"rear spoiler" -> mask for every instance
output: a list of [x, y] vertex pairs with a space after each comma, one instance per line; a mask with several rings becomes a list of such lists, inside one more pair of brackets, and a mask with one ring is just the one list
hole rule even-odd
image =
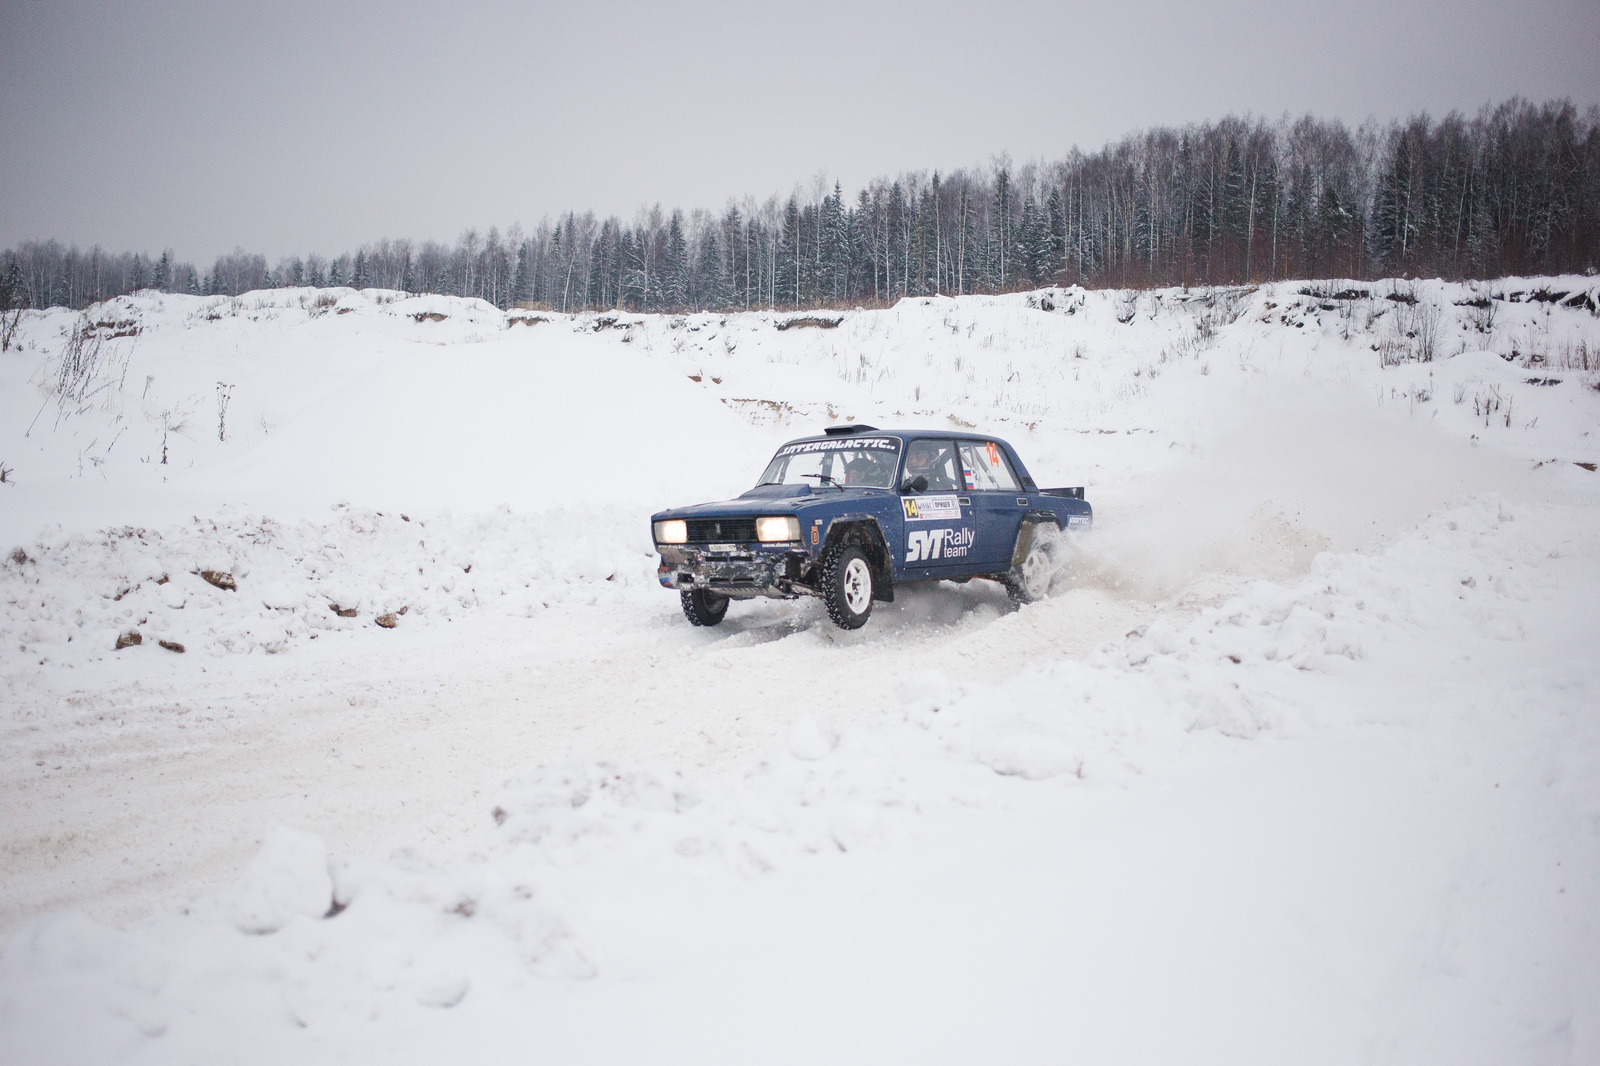
[[1043, 495], [1076, 499], [1080, 500], [1084, 499], [1084, 486], [1066, 487], [1046, 488], [1038, 491]]

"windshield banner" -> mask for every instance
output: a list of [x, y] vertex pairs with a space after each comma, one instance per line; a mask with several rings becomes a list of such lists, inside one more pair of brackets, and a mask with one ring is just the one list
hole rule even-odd
[[899, 443], [898, 438], [886, 437], [847, 437], [813, 441], [804, 441], [784, 446], [777, 453], [777, 457], [785, 457], [797, 454], [818, 452], [837, 451], [869, 450], [898, 451]]

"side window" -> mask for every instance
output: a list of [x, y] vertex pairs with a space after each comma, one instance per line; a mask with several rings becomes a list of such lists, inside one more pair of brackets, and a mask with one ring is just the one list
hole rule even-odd
[[956, 467], [956, 454], [951, 442], [947, 440], [916, 439], [912, 441], [907, 448], [902, 484], [907, 483], [917, 476], [927, 477], [929, 492], [958, 492], [959, 485]]
[[958, 445], [961, 461], [964, 487], [969, 490], [1018, 492], [1018, 485], [1010, 469], [1003, 452], [995, 442], [961, 441]]

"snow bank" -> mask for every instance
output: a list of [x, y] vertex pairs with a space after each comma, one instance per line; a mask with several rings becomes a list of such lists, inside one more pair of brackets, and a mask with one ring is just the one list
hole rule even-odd
[[[481, 301], [380, 291], [284, 289], [233, 297], [123, 296], [83, 312], [29, 312], [20, 331], [24, 350], [0, 355], [0, 457], [10, 469], [0, 524], [16, 562], [1, 570], [0, 642], [24, 656], [73, 641], [98, 651], [132, 628], [211, 650], [274, 649], [339, 620], [326, 607], [357, 608], [360, 625], [403, 608], [437, 618], [475, 606], [518, 613], [610, 595], [643, 579], [644, 519], [659, 506], [731, 495], [747, 485], [776, 441], [843, 417], [903, 424], [981, 425], [1014, 438], [1043, 483], [1085, 484], [1103, 519], [1121, 527], [1080, 556], [1080, 584], [1174, 597], [1208, 573], [1283, 578], [1302, 572], [1319, 550], [1353, 550], [1469, 491], [1527, 494], [1532, 464], [1550, 466], [1547, 497], [1600, 460], [1600, 327], [1594, 278], [1546, 278], [1475, 284], [1287, 282], [1250, 289], [1095, 292], [1056, 289], [997, 297], [907, 299], [888, 311], [828, 313], [828, 328], [792, 328], [814, 314], [553, 315], [531, 329]], [[203, 570], [252, 571], [238, 595], [219, 595], [195, 577]], [[436, 515], [433, 540], [394, 525], [396, 514]], [[477, 578], [450, 581], [449, 570], [482, 555]], [[81, 371], [69, 389], [60, 372], [72, 355]]]
[[330, 631], [446, 621], [470, 613], [517, 617], [657, 587], [649, 531], [631, 510], [553, 509], [523, 514], [506, 508], [458, 519], [446, 513], [429, 517], [381, 513], [342, 506], [330, 521], [285, 523], [258, 516], [224, 516], [160, 530], [126, 527], [91, 535], [64, 533], [17, 551], [0, 565], [0, 643], [12, 650], [69, 664], [97, 661], [112, 654], [122, 634], [140, 633], [141, 644], [115, 654], [163, 654], [159, 640], [211, 654], [285, 651], [293, 642]]

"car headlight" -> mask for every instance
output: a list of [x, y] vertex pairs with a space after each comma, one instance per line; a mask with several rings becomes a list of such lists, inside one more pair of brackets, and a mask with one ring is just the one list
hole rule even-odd
[[653, 524], [653, 531], [656, 544], [683, 544], [687, 542], [687, 525], [685, 520], [679, 519], [658, 521]]
[[757, 518], [756, 523], [757, 539], [762, 542], [784, 542], [800, 540], [800, 530], [798, 518], [794, 516], [765, 516]]

